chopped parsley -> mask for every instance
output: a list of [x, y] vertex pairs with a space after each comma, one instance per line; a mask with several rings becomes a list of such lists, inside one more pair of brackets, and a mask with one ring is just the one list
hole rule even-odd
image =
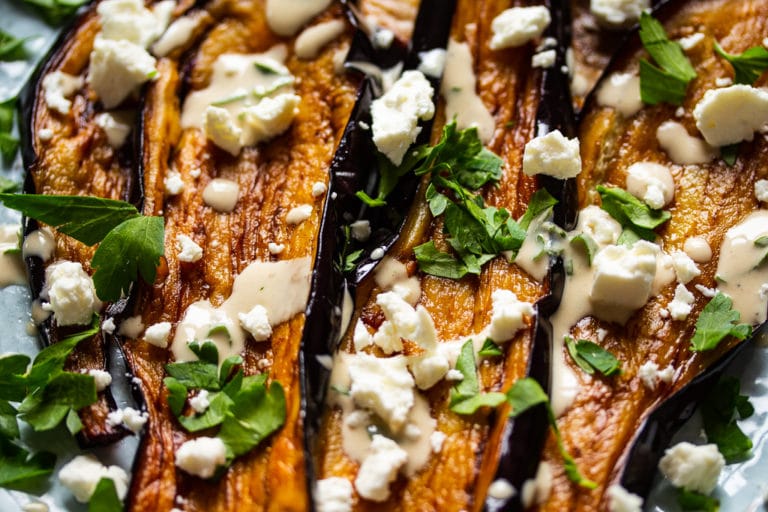
[[599, 250], [598, 245], [591, 236], [585, 233], [581, 233], [574, 236], [570, 239], [570, 244], [575, 247], [582, 247], [587, 258], [588, 263], [591, 267], [593, 259]]
[[88, 508], [88, 512], [121, 512], [123, 509], [123, 505], [118, 495], [113, 479], [104, 477], [99, 480], [89, 501]]
[[653, 18], [650, 14], [643, 12], [640, 18], [640, 29], [639, 33], [642, 44], [649, 53], [655, 64], [645, 59], [640, 59], [640, 78], [641, 98], [644, 103], [652, 105], [665, 102], [675, 105], [681, 105], [686, 93], [689, 82], [697, 76], [695, 71], [679, 44], [670, 40], [660, 22]]
[[606, 187], [598, 184], [597, 189], [602, 201], [601, 208], [611, 215], [624, 229], [620, 242], [629, 242], [629, 245], [638, 239], [654, 241], [656, 236], [653, 230], [670, 219], [671, 215], [668, 211], [652, 209], [647, 205], [628, 192], [618, 187]]
[[86, 0], [22, 0], [27, 4], [33, 6], [50, 25], [58, 25], [71, 16], [83, 5], [88, 2]]
[[682, 510], [687, 511], [710, 512], [718, 512], [719, 508], [719, 500], [713, 497], [701, 493], [680, 488], [678, 492], [677, 500]]
[[0, 158], [7, 164], [11, 162], [15, 156], [18, 149], [19, 140], [12, 135], [14, 117], [15, 115], [16, 97], [0, 102]]
[[339, 268], [344, 272], [348, 272], [354, 269], [357, 263], [364, 251], [364, 249], [353, 250], [352, 245], [351, 228], [348, 224], [343, 227], [344, 241], [342, 247], [342, 249], [339, 254]]
[[720, 147], [721, 156], [722, 160], [729, 166], [734, 166], [738, 157], [739, 145], [738, 143]]
[[587, 373], [591, 375], [596, 371], [607, 377], [613, 376], [621, 373], [621, 365], [619, 361], [613, 354], [591, 341], [587, 340], [579, 340], [577, 341], [570, 337], [566, 336], [566, 344], [568, 352], [578, 366]]
[[754, 409], [747, 396], [740, 394], [740, 383], [738, 379], [733, 377], [722, 377], [700, 406], [705, 430], [708, 441], [717, 444], [719, 451], [729, 463], [740, 460], [749, 455], [753, 445], [751, 441], [738, 426], [737, 421], [745, 419], [754, 414]]
[[14, 35], [9, 34], [2, 30], [0, 30], [0, 61], [9, 61], [23, 59], [25, 55], [23, 44], [24, 46], [25, 39], [12, 36]]
[[747, 338], [752, 332], [752, 327], [748, 324], [737, 324], [740, 314], [732, 309], [732, 300], [724, 294], [718, 292], [702, 310], [696, 322], [694, 334], [691, 340], [690, 350], [697, 352], [711, 350], [717, 347], [722, 340], [729, 335], [741, 340]]
[[27, 490], [29, 486], [33, 485], [48, 477], [54, 469], [56, 456], [52, 453], [40, 452], [33, 455], [17, 444], [0, 436], [0, 487], [14, 489]]
[[716, 52], [731, 64], [735, 73], [735, 83], [740, 84], [753, 85], [768, 68], [768, 49], [761, 46], [752, 47], [740, 54], [729, 54], [723, 50], [719, 44], [715, 42], [714, 47]]
[[1, 193], [0, 200], [8, 207], [20, 211], [25, 215], [57, 228], [62, 233], [68, 235], [87, 245], [93, 245], [100, 242], [91, 262], [96, 271], [93, 277], [97, 294], [102, 301], [117, 301], [140, 275], [148, 283], [154, 282], [159, 261], [164, 252], [164, 225], [162, 217], [141, 216], [134, 206], [127, 202], [88, 196], [67, 196]]
[[450, 409], [458, 414], [467, 415], [473, 414], [482, 406], [496, 407], [507, 400], [505, 394], [499, 392], [481, 393], [478, 380], [474, 352], [473, 340], [469, 339], [464, 343], [456, 363], [456, 370], [462, 373], [464, 378], [455, 384], [451, 390]]
[[489, 338], [486, 338], [478, 354], [479, 355], [485, 357], [491, 357], [500, 356], [504, 354], [501, 348]]

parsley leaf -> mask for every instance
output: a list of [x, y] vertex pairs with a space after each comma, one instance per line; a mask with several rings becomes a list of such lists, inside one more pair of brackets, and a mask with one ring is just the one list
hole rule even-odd
[[740, 394], [740, 383], [738, 379], [733, 377], [722, 377], [707, 397], [701, 404], [701, 410], [704, 427], [708, 441], [716, 443], [720, 452], [729, 463], [743, 458], [749, 454], [753, 444], [738, 426], [736, 419], [746, 419], [754, 413], [754, 409], [747, 396]]
[[111, 478], [104, 477], [99, 480], [89, 501], [88, 512], [121, 512], [123, 509], [122, 503], [118, 496], [114, 482]]
[[55, 455], [45, 452], [41, 452], [31, 455], [26, 450], [11, 442], [0, 438], [0, 487], [15, 489], [23, 489], [38, 482], [52, 473], [55, 463]]
[[0, 438], [11, 439], [19, 439], [20, 433], [16, 417], [17, 411], [8, 401], [0, 400]]
[[87, 0], [22, 0], [26, 3], [34, 7], [50, 25], [57, 25], [61, 23], [67, 18], [74, 14], [79, 8], [87, 2]]
[[170, 376], [174, 378], [175, 382], [187, 388], [214, 390], [220, 390], [220, 384], [217, 364], [197, 360], [177, 363], [170, 363], [166, 365], [166, 370]]
[[0, 176], [0, 193], [5, 193], [14, 192], [19, 189], [19, 184], [3, 176]]
[[733, 166], [738, 158], [739, 143], [720, 147], [721, 156], [722, 160], [729, 166]]
[[729, 54], [723, 50], [719, 43], [715, 42], [714, 47], [716, 52], [730, 63], [734, 69], [735, 75], [735, 82], [739, 84], [753, 85], [768, 68], [768, 50], [761, 46], [752, 47], [740, 54]]
[[613, 354], [591, 341], [587, 340], [581, 340], [575, 341], [573, 338], [566, 336], [566, 345], [569, 353], [578, 366], [587, 373], [591, 375], [596, 370], [607, 377], [621, 373], [620, 367], [620, 363]]
[[420, 269], [424, 272], [433, 275], [453, 279], [459, 279], [465, 276], [469, 271], [466, 265], [459, 261], [453, 255], [438, 250], [432, 240], [414, 248], [414, 253]]
[[6, 207], [20, 211], [25, 215], [47, 224], [87, 245], [93, 245], [101, 241], [108, 233], [126, 220], [140, 217], [139, 213], [133, 205], [122, 201], [86, 196], [66, 196], [23, 194], [0, 194], [0, 199]]
[[91, 264], [95, 271], [93, 279], [98, 297], [105, 301], [117, 301], [127, 290], [140, 274], [144, 281], [150, 284], [154, 282], [159, 261], [164, 253], [164, 223], [162, 217], [139, 216], [121, 223], [107, 234], [94, 254]]
[[15, 37], [0, 29], [0, 61], [4, 61], [19, 60], [24, 58], [24, 49], [23, 47], [25, 39]]
[[163, 381], [166, 387], [168, 393], [167, 396], [167, 401], [172, 412], [175, 416], [179, 416], [182, 412], [187, 399], [187, 387], [174, 377], [166, 377]]
[[687, 511], [712, 512], [717, 512], [719, 509], [719, 500], [713, 497], [701, 493], [680, 488], [678, 492], [677, 500], [682, 510]]
[[528, 230], [531, 222], [555, 206], [558, 201], [545, 189], [540, 189], [533, 194], [528, 204], [528, 206], [524, 214], [518, 222], [521, 229]]
[[[39, 388], [25, 398], [18, 408], [21, 418], [37, 431], [46, 431], [55, 428], [69, 415], [70, 411], [76, 411], [97, 401], [96, 387], [94, 379], [91, 375], [69, 372], [62, 372], [50, 380], [43, 388]], [[77, 422], [68, 421], [67, 426], [73, 434], [82, 426]]]
[[23, 400], [26, 393], [27, 379], [26, 372], [30, 361], [29, 357], [23, 354], [5, 354], [0, 357], [0, 400], [17, 401]]
[[644, 59], [640, 60], [640, 74], [641, 98], [644, 103], [653, 105], [663, 102], [680, 105], [685, 96], [686, 89], [690, 81], [696, 77], [696, 72], [680, 46], [677, 42], [670, 41], [661, 23], [654, 19], [650, 14], [643, 12], [640, 18], [640, 28], [639, 35], [643, 45], [657, 65], [657, 66]]
[[602, 201], [601, 207], [622, 225], [626, 230], [630, 230], [641, 239], [653, 241], [655, 237], [654, 229], [670, 219], [671, 215], [668, 211], [660, 210], [654, 210], [628, 192], [618, 187], [606, 187], [598, 184], [597, 189]]
[[691, 340], [690, 350], [698, 352], [715, 349], [723, 339], [729, 335], [741, 340], [746, 338], [752, 333], [752, 327], [748, 324], [737, 324], [740, 314], [732, 309], [732, 299], [719, 292], [715, 296], [702, 310], [696, 322], [694, 334]]
[[[2, 158], [3, 162], [10, 163], [13, 159], [18, 148], [18, 140], [11, 135], [13, 128], [13, 123], [15, 112], [16, 98], [11, 98], [0, 103], [0, 158]], [[6, 187], [4, 183], [3, 190], [4, 192]]]
[[506, 396], [502, 393], [495, 392], [481, 393], [478, 379], [474, 354], [474, 347], [471, 339], [464, 343], [456, 363], [456, 369], [465, 377], [453, 386], [451, 392], [450, 407], [453, 412], [464, 415], [474, 414], [482, 406], [496, 407], [506, 400]]
[[587, 257], [588, 264], [591, 266], [594, 257], [598, 251], [599, 247], [592, 237], [585, 233], [581, 233], [571, 238], [570, 243], [573, 247], [582, 246]]
[[478, 354], [479, 355], [485, 357], [491, 357], [500, 356], [504, 354], [501, 348], [489, 338], [486, 338]]

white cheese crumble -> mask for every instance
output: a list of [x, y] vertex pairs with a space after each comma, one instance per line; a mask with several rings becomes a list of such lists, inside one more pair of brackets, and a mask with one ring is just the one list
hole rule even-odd
[[768, 180], [762, 179], [756, 181], [754, 187], [755, 195], [757, 200], [761, 202], [768, 202]]
[[172, 326], [170, 322], [160, 322], [147, 327], [144, 336], [145, 341], [160, 348], [166, 348], [168, 345], [168, 340]]
[[203, 255], [203, 249], [188, 236], [180, 233], [176, 238], [177, 257], [179, 261], [190, 263], [199, 261]]
[[715, 83], [716, 87], [727, 87], [731, 85], [733, 85], [733, 81], [731, 78], [727, 77], [719, 77], [715, 79]]
[[324, 195], [327, 190], [327, 185], [323, 182], [318, 181], [313, 183], [311, 193], [313, 197], [319, 197], [323, 195]]
[[508, 480], [501, 478], [493, 481], [490, 485], [487, 492], [489, 497], [500, 500], [506, 500], [517, 494], [515, 489]]
[[532, 67], [537, 68], [549, 68], [555, 65], [557, 55], [555, 50], [554, 49], [550, 50], [546, 50], [535, 54], [532, 58]]
[[638, 370], [638, 376], [641, 380], [646, 388], [652, 391], [656, 389], [658, 382], [663, 382], [667, 384], [671, 383], [674, 377], [675, 370], [673, 366], [669, 364], [664, 370], [659, 370], [659, 367], [657, 363], [650, 361], [646, 361]]
[[678, 281], [683, 284], [687, 284], [702, 273], [694, 261], [683, 251], [673, 251], [671, 254], [672, 262]]
[[649, 162], [639, 162], [631, 165], [627, 170], [627, 191], [644, 202], [653, 209], [660, 209], [667, 205], [673, 198], [675, 186], [674, 180], [668, 167], [660, 164]]
[[390, 496], [389, 484], [394, 481], [400, 468], [407, 462], [408, 456], [407, 452], [400, 448], [396, 442], [379, 434], [373, 436], [368, 454], [361, 465], [355, 480], [355, 487], [360, 496], [371, 501], [380, 502], [386, 501]]
[[350, 394], [356, 405], [376, 413], [389, 427], [394, 432], [399, 432], [407, 421], [409, 412], [414, 405], [414, 380], [407, 368], [407, 358], [403, 356], [396, 356], [388, 358], [380, 358], [364, 353], [360, 353], [348, 358], [348, 367], [351, 380]]
[[95, 369], [88, 370], [88, 375], [93, 376], [97, 392], [103, 391], [105, 389], [111, 384], [112, 378], [109, 372], [103, 370]]
[[689, 36], [680, 38], [677, 41], [683, 49], [687, 51], [692, 49], [705, 39], [705, 34], [698, 32]]
[[312, 213], [312, 205], [306, 204], [302, 204], [291, 209], [287, 214], [285, 219], [287, 223], [291, 225], [295, 225], [300, 224], [306, 220], [309, 219]]
[[113, 465], [108, 467], [103, 465], [92, 455], [79, 455], [62, 467], [58, 474], [60, 482], [71, 491], [77, 501], [81, 503], [88, 503], [99, 481], [103, 478], [108, 478], [113, 480], [118, 497], [122, 500], [126, 496], [129, 476], [122, 468]]
[[420, 61], [418, 68], [418, 71], [422, 72], [424, 75], [439, 78], [443, 73], [446, 62], [446, 50], [441, 48], [437, 48], [426, 52], [421, 52], [418, 54]]
[[367, 220], [357, 220], [350, 224], [351, 235], [353, 239], [363, 242], [367, 241], [371, 235], [371, 231], [370, 222]]
[[406, 71], [401, 76], [384, 95], [374, 101], [371, 107], [373, 140], [377, 148], [393, 163], [397, 165], [401, 163], [406, 152], [422, 129], [418, 125], [418, 120], [430, 120], [434, 114], [434, 105], [432, 99], [434, 91], [430, 83], [420, 71]]
[[92, 279], [83, 269], [81, 263], [63, 260], [55, 263], [46, 268], [45, 277], [45, 286], [40, 296], [49, 301], [42, 305], [43, 310], [53, 312], [58, 325], [62, 326], [71, 325], [86, 325], [91, 322], [93, 313], [101, 308], [102, 302], [98, 299]]
[[524, 150], [523, 163], [523, 172], [529, 176], [540, 174], [548, 175], [561, 179], [576, 177], [581, 171], [580, 145], [578, 138], [568, 139], [557, 129], [545, 135], [536, 137], [527, 143]]
[[337, 477], [332, 477], [328, 478], [317, 480], [315, 491], [315, 509], [319, 512], [351, 512], [353, 503], [353, 488], [351, 482], [345, 478]]
[[239, 320], [243, 328], [249, 332], [253, 337], [255, 341], [265, 341], [272, 335], [272, 328], [269, 321], [267, 309], [261, 305], [256, 304], [248, 313], [238, 313]]
[[703, 97], [697, 104], [693, 112], [697, 127], [710, 145], [717, 146], [723, 146], [737, 143], [743, 141], [751, 141], [754, 136], [754, 132], [759, 130], [768, 123], [768, 91], [741, 84], [706, 91]]
[[675, 294], [673, 300], [669, 303], [668, 307], [670, 315], [673, 320], [685, 320], [691, 312], [694, 301], [694, 295], [682, 284], [678, 284], [675, 290]]
[[144, 48], [125, 40], [114, 40], [97, 37], [91, 54], [88, 77], [88, 81], [106, 109], [114, 108], [124, 101], [137, 87], [154, 77], [157, 72], [155, 67], [156, 61]]
[[589, 205], [579, 212], [578, 222], [576, 231], [589, 235], [600, 247], [616, 244], [622, 231], [621, 225], [604, 210], [598, 206], [594, 205]]
[[174, 196], [180, 194], [183, 190], [185, 186], [180, 173], [176, 171], [169, 171], [167, 175], [164, 179], [164, 186], [166, 195], [170, 196]]
[[717, 449], [717, 445], [711, 444], [697, 446], [687, 442], [682, 442], [666, 450], [664, 455], [659, 463], [659, 468], [664, 475], [668, 479], [677, 487], [706, 494], [711, 493], [716, 486], [719, 475], [725, 464], [724, 458]]
[[673, 163], [681, 165], [694, 164], [702, 164], [710, 161], [718, 155], [718, 150], [700, 138], [689, 135], [685, 127], [681, 124], [675, 121], [666, 121], [657, 128], [656, 136], [660, 146], [669, 156]]
[[464, 380], [464, 375], [461, 371], [454, 369], [450, 369], [445, 375], [445, 379], [448, 381], [456, 381], [456, 382]]
[[269, 242], [268, 245], [268, 250], [270, 254], [274, 255], [278, 255], [282, 253], [285, 249], [285, 245], [283, 244], [278, 244], [273, 242]]
[[121, 322], [117, 333], [132, 339], [138, 338], [144, 330], [144, 326], [141, 315], [127, 318]]
[[535, 38], [539, 37], [550, 23], [551, 19], [549, 10], [543, 6], [533, 6], [531, 7], [515, 7], [505, 10], [493, 19], [491, 26], [493, 33], [489, 46], [494, 50], [521, 46]]
[[109, 334], [113, 334], [114, 333], [116, 329], [116, 325], [113, 318], [109, 317], [103, 321], [101, 327], [102, 331], [103, 331]]
[[372, 42], [375, 48], [384, 49], [389, 48], [392, 44], [395, 37], [394, 33], [390, 30], [379, 27], [378, 26], [374, 32], [372, 39]]
[[98, 4], [97, 11], [100, 17], [101, 27], [100, 37], [112, 40], [125, 40], [146, 49], [154, 40], [158, 38], [167, 25], [172, 11], [175, 6], [175, 2], [160, 2], [155, 5], [154, 12], [146, 8], [142, 0], [106, 0]]
[[45, 102], [49, 108], [55, 110], [64, 115], [69, 113], [71, 106], [71, 101], [67, 98], [71, 96], [84, 85], [82, 77], [72, 75], [59, 71], [55, 71], [46, 75], [42, 83]]
[[606, 493], [608, 497], [608, 508], [609, 512], [642, 512], [643, 499], [635, 494], [629, 492], [620, 485], [615, 484], [610, 486], [609, 486]]
[[531, 318], [534, 314], [534, 310], [531, 304], [526, 302], [520, 301], [512, 291], [506, 290], [497, 290], [492, 293], [492, 312], [489, 329], [489, 337], [496, 342], [505, 342], [511, 340], [519, 330], [528, 326]]
[[610, 28], [618, 28], [625, 27], [634, 23], [639, 19], [642, 12], [651, 8], [650, 0], [591, 0], [590, 5], [590, 10], [597, 20], [600, 25]]
[[366, 326], [364, 322], [360, 319], [358, 319], [354, 329], [353, 336], [353, 344], [356, 352], [359, 352], [373, 343], [373, 339]]
[[237, 125], [233, 116], [227, 109], [211, 105], [206, 108], [204, 115], [203, 129], [208, 139], [212, 141], [215, 145], [223, 149], [234, 156], [238, 155], [242, 147], [241, 140], [243, 132], [241, 128]]
[[290, 93], [286, 93], [271, 97], [265, 97], [255, 105], [245, 108], [240, 114], [243, 124], [241, 146], [250, 146], [270, 139], [285, 132], [291, 124], [298, 112], [298, 106], [301, 100], [300, 96]]
[[439, 453], [442, 449], [442, 447], [447, 437], [446, 434], [436, 429], [430, 436], [430, 444], [433, 453]]
[[123, 146], [132, 129], [130, 124], [131, 116], [128, 112], [104, 112], [94, 117], [95, 124], [100, 127], [105, 134], [109, 145], [114, 149], [118, 149]]
[[226, 447], [223, 441], [217, 437], [212, 438], [203, 436], [183, 443], [176, 451], [175, 456], [175, 465], [187, 473], [204, 479], [212, 477], [215, 474], [217, 467], [222, 466], [226, 463]]
[[135, 433], [139, 433], [148, 420], [148, 413], [139, 411], [130, 407], [127, 407], [123, 409], [118, 409], [109, 413], [107, 417], [107, 424], [114, 426], [123, 424]]
[[202, 389], [193, 397], [189, 400], [189, 404], [196, 413], [201, 414], [207, 410], [210, 405], [209, 397], [209, 393], [206, 389]]
[[42, 128], [38, 130], [37, 135], [39, 139], [43, 142], [47, 142], [49, 141], [53, 138], [54, 134], [53, 130], [49, 128]]
[[408, 339], [413, 339], [419, 326], [419, 318], [414, 308], [399, 295], [394, 292], [383, 292], [378, 295], [375, 302], [380, 306], [386, 318], [393, 325], [395, 335]]

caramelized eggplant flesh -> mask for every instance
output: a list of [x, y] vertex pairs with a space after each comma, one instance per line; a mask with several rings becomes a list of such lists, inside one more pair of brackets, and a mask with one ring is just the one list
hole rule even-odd
[[[609, 378], [590, 377], [576, 366], [564, 349], [561, 356], [578, 380], [578, 392], [572, 404], [557, 421], [566, 446], [587, 478], [599, 483], [593, 491], [576, 485], [567, 479], [554, 439], [550, 436], [543, 459], [553, 470], [551, 494], [538, 506], [542, 510], [594, 510], [607, 508], [606, 488], [619, 480], [630, 445], [651, 413], [672, 398], [678, 404], [691, 404], [690, 395], [684, 400], [674, 394], [716, 364], [739, 340], [728, 338], [713, 350], [695, 353], [689, 349], [697, 318], [710, 299], [705, 289], [717, 288], [716, 275], [721, 246], [727, 231], [760, 208], [753, 191], [756, 180], [766, 178], [766, 139], [760, 136], [739, 145], [737, 161], [730, 166], [719, 156], [700, 164], [679, 164], [662, 148], [657, 138], [657, 128], [666, 121], [680, 122], [689, 135], [701, 138], [693, 114], [694, 107], [719, 78], [734, 78], [731, 66], [713, 52], [714, 42], [719, 42], [728, 53], [741, 53], [748, 48], [761, 45], [762, 31], [768, 17], [768, 3], [763, 1], [727, 2], [720, 0], [670, 2], [655, 13], [672, 41], [698, 32], [704, 34], [704, 41], [686, 52], [698, 75], [689, 85], [682, 107], [666, 104], [644, 107], [636, 114], [626, 117], [612, 107], [599, 105], [594, 94], [586, 101], [579, 127], [583, 169], [578, 178], [579, 207], [600, 203], [596, 185], [627, 188], [627, 169], [636, 162], [655, 162], [668, 167], [675, 182], [674, 199], [666, 207], [672, 218], [656, 230], [658, 243], [665, 252], [683, 251], [687, 239], [701, 236], [712, 249], [712, 259], [696, 263], [701, 273], [686, 285], [695, 297], [691, 314], [684, 320], [671, 319], [668, 308], [674, 296], [677, 282], [669, 282], [623, 325], [585, 317], [571, 329], [572, 338], [598, 341], [622, 362], [622, 374]], [[648, 58], [635, 31], [612, 62], [604, 77], [616, 72], [637, 74], [640, 58]], [[640, 367], [651, 360], [661, 369], [671, 366], [675, 371], [671, 383], [659, 382], [652, 390], [640, 379]], [[636, 484], [633, 490], [644, 491], [645, 484]], [[765, 85], [764, 75], [754, 86]], [[659, 422], [660, 413], [650, 421]], [[648, 431], [641, 438], [647, 442]]]

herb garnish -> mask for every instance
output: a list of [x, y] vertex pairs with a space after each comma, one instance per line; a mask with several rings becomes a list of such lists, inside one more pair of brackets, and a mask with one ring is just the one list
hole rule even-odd
[[589, 266], [591, 266], [594, 257], [600, 249], [598, 245], [591, 236], [585, 233], [581, 233], [576, 235], [570, 239], [570, 244], [575, 247], [579, 246], [583, 247]]
[[22, 0], [26, 3], [36, 8], [47, 22], [53, 25], [57, 25], [73, 14], [83, 5], [88, 1], [86, 0]]
[[[164, 379], [168, 394], [167, 399], [171, 410], [185, 429], [194, 432], [220, 426], [218, 435], [227, 447], [227, 457], [229, 464], [236, 457], [245, 453], [257, 445], [266, 437], [283, 425], [285, 418], [285, 398], [282, 386], [276, 381], [266, 385], [266, 374], [246, 377], [241, 367], [243, 361], [240, 356], [229, 356], [218, 367], [219, 355], [216, 346], [211, 340], [190, 343], [189, 347], [200, 359], [196, 361], [167, 364], [166, 369], [170, 376]], [[209, 406], [203, 413], [186, 416], [183, 412], [188, 390], [211, 390], [208, 396]]]
[[490, 357], [501, 356], [503, 353], [502, 349], [495, 343], [490, 338], [486, 338], [478, 354], [479, 355], [485, 357]]
[[743, 458], [749, 454], [753, 444], [738, 426], [737, 419], [742, 420], [754, 415], [754, 409], [747, 396], [740, 394], [740, 383], [738, 379], [733, 377], [722, 377], [708, 396], [701, 404], [701, 409], [704, 427], [709, 442], [716, 443], [720, 452], [729, 463]]
[[103, 478], [99, 480], [89, 501], [88, 512], [121, 512], [123, 509], [123, 505], [118, 495], [114, 482], [111, 478]]
[[681, 105], [686, 93], [688, 83], [697, 76], [695, 71], [679, 44], [670, 40], [661, 24], [648, 13], [642, 12], [639, 23], [640, 27], [639, 35], [643, 45], [657, 65], [644, 59], [640, 59], [640, 78], [641, 98], [644, 103], [652, 105], [664, 102], [676, 105]]
[[164, 251], [164, 226], [162, 217], [141, 216], [134, 206], [127, 202], [88, 196], [66, 196], [2, 193], [0, 199], [6, 206], [54, 227], [89, 246], [101, 242], [94, 255], [91, 263], [96, 270], [93, 279], [98, 297], [105, 301], [117, 301], [139, 275], [148, 283], [154, 282], [157, 266]]
[[450, 409], [458, 414], [467, 415], [473, 414], [482, 406], [496, 407], [507, 400], [506, 394], [498, 392], [481, 393], [478, 380], [474, 352], [473, 340], [469, 339], [464, 343], [456, 363], [456, 368], [464, 377], [461, 381], [457, 382], [451, 390]]
[[740, 314], [732, 309], [732, 299], [723, 294], [718, 292], [702, 310], [696, 322], [694, 335], [691, 340], [690, 350], [697, 352], [711, 350], [717, 347], [720, 342], [727, 336], [732, 336], [741, 340], [747, 338], [752, 332], [752, 327], [748, 324], [737, 324]]
[[2, 30], [0, 30], [0, 61], [5, 61], [18, 60], [24, 58], [24, 49], [23, 47], [25, 39], [14, 37], [13, 35], [9, 34]]
[[680, 488], [678, 491], [677, 501], [681, 508], [685, 511], [712, 512], [717, 512], [719, 509], [719, 500], [713, 497], [701, 493]]
[[586, 340], [579, 340], [577, 341], [567, 335], [565, 338], [567, 348], [570, 355], [578, 366], [587, 373], [591, 375], [596, 371], [607, 377], [613, 376], [621, 373], [620, 364], [619, 360], [610, 352], [604, 349], [592, 341]]
[[752, 47], [740, 54], [729, 54], [723, 50], [719, 43], [715, 42], [714, 47], [716, 52], [731, 64], [735, 73], [735, 83], [740, 84], [752, 85], [768, 68], [768, 50], [761, 46]]
[[597, 189], [602, 201], [601, 208], [611, 215], [624, 228], [624, 232], [632, 232], [627, 235], [622, 234], [623, 241], [630, 242], [629, 245], [637, 239], [642, 239], [654, 242], [656, 236], [653, 230], [671, 218], [671, 214], [667, 211], [661, 210], [654, 210], [628, 192], [618, 187], [606, 187], [598, 184]]
[[13, 137], [11, 134], [13, 127], [13, 122], [15, 113], [16, 97], [0, 102], [0, 157], [4, 163], [10, 163], [16, 154], [19, 142], [17, 138]]

